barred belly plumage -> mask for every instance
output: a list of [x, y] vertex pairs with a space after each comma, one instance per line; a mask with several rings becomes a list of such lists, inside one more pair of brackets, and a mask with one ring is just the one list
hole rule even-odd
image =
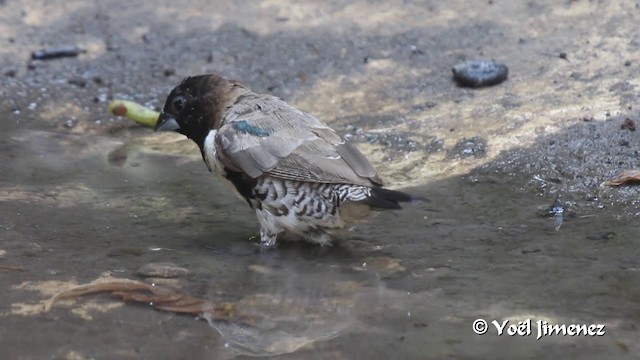
[[266, 176], [258, 179], [257, 183], [254, 189], [255, 198], [250, 201], [262, 226], [268, 229], [271, 234], [276, 235], [283, 232], [305, 238], [321, 244], [328, 244], [331, 240], [331, 230], [344, 227], [345, 223], [341, 217], [340, 206], [345, 203], [364, 200], [371, 195], [371, 189], [364, 186], [355, 185], [305, 182], [286, 180]]

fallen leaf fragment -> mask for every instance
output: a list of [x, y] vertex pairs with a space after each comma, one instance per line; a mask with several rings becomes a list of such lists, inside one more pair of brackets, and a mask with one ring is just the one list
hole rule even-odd
[[640, 170], [628, 170], [624, 171], [613, 179], [605, 182], [604, 185], [611, 186], [635, 185], [640, 185]]
[[122, 301], [130, 301], [148, 304], [159, 310], [180, 313], [199, 315], [208, 314], [212, 319], [219, 320], [228, 319], [235, 314], [235, 304], [226, 302], [218, 305], [210, 301], [196, 298], [176, 292], [170, 289], [160, 287], [129, 279], [120, 279], [122, 280], [93, 283], [77, 286], [60, 292], [56, 294], [47, 301], [44, 306], [44, 311], [47, 312], [53, 307], [58, 300], [74, 298], [85, 295], [101, 293], [109, 293], [114, 296], [120, 297]]

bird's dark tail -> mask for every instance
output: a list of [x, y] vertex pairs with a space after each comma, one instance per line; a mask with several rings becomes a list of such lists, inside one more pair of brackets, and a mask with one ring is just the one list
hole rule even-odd
[[423, 201], [429, 201], [428, 199], [411, 195], [400, 191], [392, 190], [379, 187], [375, 188], [371, 188], [371, 196], [362, 202], [374, 208], [383, 209], [401, 209], [400, 202]]

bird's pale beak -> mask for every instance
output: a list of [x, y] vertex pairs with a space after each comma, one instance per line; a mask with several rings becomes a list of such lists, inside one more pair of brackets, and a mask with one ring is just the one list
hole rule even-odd
[[154, 130], [157, 131], [176, 131], [180, 130], [180, 126], [174, 117], [166, 113], [162, 112], [159, 117]]

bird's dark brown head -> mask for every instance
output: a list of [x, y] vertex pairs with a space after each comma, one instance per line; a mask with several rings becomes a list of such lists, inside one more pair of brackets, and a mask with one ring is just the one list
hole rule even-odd
[[211, 130], [219, 128], [226, 109], [234, 99], [234, 87], [243, 87], [237, 83], [226, 79], [218, 75], [209, 74], [185, 78], [181, 83], [172, 90], [167, 99], [155, 127], [155, 131], [176, 131], [188, 137], [202, 148], [206, 137]]

